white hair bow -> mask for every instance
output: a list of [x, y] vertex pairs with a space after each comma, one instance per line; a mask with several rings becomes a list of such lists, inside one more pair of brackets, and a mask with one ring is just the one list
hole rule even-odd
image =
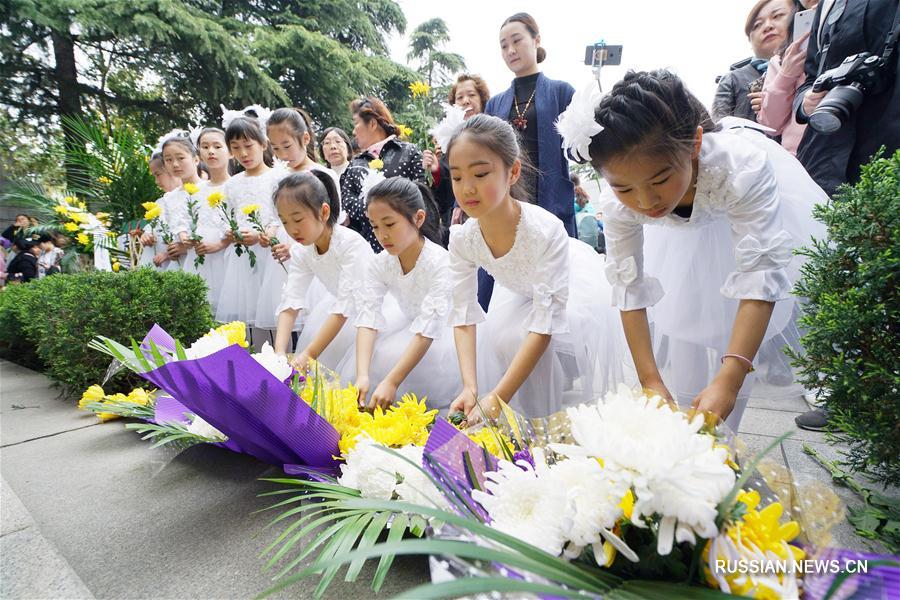
[[436, 140], [442, 151], [446, 153], [450, 141], [453, 135], [465, 120], [465, 109], [455, 105], [443, 104], [445, 111], [445, 116], [442, 121], [432, 128], [429, 132]]
[[569, 105], [556, 121], [556, 128], [562, 138], [562, 148], [570, 151], [571, 156], [579, 162], [586, 162], [590, 161], [589, 148], [593, 136], [603, 131], [604, 127], [595, 121], [595, 110], [602, 98], [602, 94], [597, 83], [593, 80], [589, 85], [575, 92]]
[[222, 104], [219, 105], [223, 113], [222, 120], [222, 127], [227, 130], [230, 123], [235, 119], [239, 117], [246, 117], [252, 119], [255, 117], [245, 114], [249, 111], [255, 112], [257, 116], [255, 118], [258, 124], [264, 137], [266, 137], [266, 128], [267, 122], [272, 113], [269, 109], [257, 104], [250, 105], [240, 110], [232, 110], [228, 109]]
[[190, 134], [185, 130], [176, 128], [163, 135], [158, 138], [158, 143], [154, 153], [161, 154], [165, 143], [171, 139], [178, 138], [188, 138]]

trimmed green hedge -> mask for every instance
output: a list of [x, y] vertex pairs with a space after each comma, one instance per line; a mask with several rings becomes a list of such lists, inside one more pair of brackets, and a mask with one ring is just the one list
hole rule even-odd
[[809, 299], [800, 322], [807, 332], [802, 339], [805, 356], [793, 356], [805, 387], [819, 391], [827, 409], [833, 438], [850, 445], [845, 462], [851, 469], [866, 473], [882, 483], [900, 485], [900, 324], [900, 155], [899, 151], [889, 158], [879, 158], [863, 168], [860, 181], [853, 187], [845, 187], [826, 205], [817, 207], [814, 216], [828, 226], [829, 239], [817, 241], [800, 253], [809, 257], [795, 291]]
[[[211, 310], [206, 298], [206, 284], [200, 277], [179, 272], [163, 273], [147, 267], [130, 272], [116, 273], [94, 271], [48, 277], [25, 284], [9, 286], [0, 292], [0, 356], [26, 366], [39, 369], [62, 385], [66, 394], [79, 395], [90, 385], [102, 382], [110, 363], [109, 357], [87, 347], [87, 343], [98, 334], [126, 343], [132, 338], [140, 340], [154, 323], [158, 323], [177, 339], [192, 341], [207, 331], [213, 324]], [[121, 371], [104, 386], [110, 392], [127, 391], [138, 379]]]

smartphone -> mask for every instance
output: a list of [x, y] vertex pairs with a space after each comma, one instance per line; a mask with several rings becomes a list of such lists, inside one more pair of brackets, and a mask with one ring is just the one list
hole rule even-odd
[[796, 40], [804, 34], [810, 31], [815, 14], [816, 8], [801, 11], [796, 13], [793, 22], [793, 34], [792, 39]]
[[613, 45], [595, 44], [586, 47], [585, 54], [584, 65], [593, 66], [598, 64], [607, 65], [621, 65], [623, 45]]

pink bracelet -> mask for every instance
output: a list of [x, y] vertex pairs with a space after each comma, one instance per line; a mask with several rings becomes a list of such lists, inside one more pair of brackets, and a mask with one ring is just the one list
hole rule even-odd
[[755, 368], [751, 360], [743, 356], [736, 354], [725, 354], [721, 357], [720, 362], [724, 364], [724, 360], [729, 357], [735, 358], [747, 364], [749, 374], [755, 371]]

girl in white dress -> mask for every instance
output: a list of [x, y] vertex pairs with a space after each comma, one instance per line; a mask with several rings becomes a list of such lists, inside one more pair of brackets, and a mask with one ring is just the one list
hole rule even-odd
[[[547, 416], [568, 405], [591, 400], [595, 394], [614, 388], [623, 379], [621, 329], [613, 309], [604, 307], [610, 300], [609, 285], [596, 275], [603, 269], [603, 258], [587, 245], [568, 236], [560, 220], [547, 210], [512, 198], [511, 188], [519, 179], [522, 168], [516, 136], [511, 126], [497, 117], [477, 115], [467, 120], [452, 138], [447, 150], [454, 195], [469, 219], [465, 224], [451, 228], [449, 251], [452, 297], [449, 324], [453, 326], [464, 391], [453, 401], [449, 411], [464, 410], [470, 421], [482, 415], [475, 405], [480, 393], [489, 392], [480, 402], [482, 411], [495, 417], [502, 401], [529, 417]], [[476, 300], [477, 274], [479, 266], [493, 276], [497, 285], [487, 318]]]
[[[230, 158], [223, 129], [209, 127], [200, 131], [197, 142], [200, 158], [208, 168], [210, 177], [191, 198], [197, 203], [198, 221], [197, 233], [201, 239], [187, 251], [184, 262], [184, 271], [201, 275], [207, 283], [208, 289], [207, 296], [215, 314], [224, 278], [224, 269], [225, 251], [229, 244], [226, 234], [228, 230], [219, 209], [211, 207], [208, 202], [209, 196], [215, 192], [224, 193], [224, 184], [229, 180], [228, 163]], [[202, 256], [202, 263], [198, 262]]]
[[606, 268], [641, 383], [680, 403], [716, 413], [736, 432], [751, 391], [755, 368], [785, 361], [779, 350], [786, 342], [797, 346], [796, 309], [798, 300], [791, 294], [802, 260], [791, 253], [813, 235], [824, 238], [824, 227], [812, 219], [812, 207], [827, 198], [793, 156], [746, 121], [729, 119], [713, 125], [705, 109], [676, 76], [666, 71], [629, 73], [599, 104], [574, 102], [602, 131], [565, 142], [591, 161], [609, 183], [602, 208], [609, 264]]
[[[141, 256], [139, 260], [139, 266], [149, 266], [161, 269], [169, 262], [166, 247], [161, 238], [161, 233], [154, 231], [153, 227], [148, 225], [143, 231], [140, 237], [142, 248]], [[165, 194], [176, 189], [180, 185], [180, 181], [171, 175], [165, 168], [161, 152], [154, 152], [148, 163], [148, 168], [158, 187], [164, 192], [164, 196], [157, 199], [157, 204], [162, 208]]]
[[[289, 175], [280, 182], [275, 194], [275, 203], [281, 222], [288, 234], [297, 244], [292, 247], [287, 279], [277, 311], [279, 317], [274, 351], [283, 354], [289, 351], [292, 329], [301, 310], [309, 313], [296, 349], [297, 353], [292, 364], [301, 372], [305, 371], [309, 359], [316, 359], [328, 368], [334, 369], [340, 360], [354, 345], [353, 327], [345, 327], [346, 319], [355, 317], [361, 282], [369, 260], [373, 253], [368, 243], [355, 231], [336, 224], [339, 209], [337, 189], [331, 176], [318, 170]], [[310, 304], [308, 292], [311, 284], [319, 280], [327, 292], [314, 306]]]
[[166, 168], [170, 174], [182, 183], [179, 187], [165, 195], [162, 202], [162, 217], [166, 222], [173, 239], [167, 246], [166, 250], [169, 260], [165, 270], [183, 270], [186, 255], [190, 247], [189, 240], [191, 225], [188, 209], [188, 204], [191, 195], [188, 189], [198, 189], [203, 182], [200, 178], [199, 164], [200, 160], [196, 149], [186, 132], [168, 136], [161, 144], [163, 160]]
[[[450, 329], [446, 323], [449, 306], [449, 254], [440, 244], [442, 239], [439, 213], [429, 188], [401, 177], [392, 177], [373, 186], [367, 196], [367, 215], [376, 237], [385, 251], [377, 254], [370, 260], [359, 302], [355, 353], [349, 353], [337, 371], [346, 379], [354, 378], [360, 394], [360, 404], [372, 410], [377, 406], [385, 409], [399, 397], [410, 392], [427, 401], [429, 407], [445, 410], [461, 389], [460, 379], [454, 369], [447, 368], [456, 358]], [[386, 305], [385, 300], [389, 293], [393, 301]]]
[[[316, 162], [317, 158], [311, 120], [305, 112], [296, 108], [278, 108], [267, 118], [267, 136], [276, 158], [286, 163], [288, 173], [306, 172], [316, 170], [324, 172], [331, 176], [339, 190], [338, 177], [334, 172]], [[271, 246], [271, 259], [267, 260], [262, 287], [270, 293], [261, 296], [257, 309], [256, 323], [259, 328], [275, 329], [277, 322], [276, 310], [281, 298], [281, 293], [286, 277], [285, 268], [280, 267], [276, 263], [286, 264], [290, 257], [291, 247], [295, 244], [281, 224], [273, 209], [272, 214], [272, 222], [267, 224], [273, 236], [279, 243]], [[324, 294], [324, 289], [317, 284], [312, 292], [316, 300]], [[260, 240], [263, 247], [269, 243], [265, 236]], [[295, 328], [299, 330], [302, 325], [302, 319], [298, 319]]]
[[[278, 183], [285, 175], [284, 169], [272, 169], [267, 162], [266, 152], [268, 144], [264, 131], [264, 124], [254, 111], [246, 115], [233, 118], [226, 124], [225, 139], [231, 154], [246, 170], [231, 177], [224, 185], [224, 200], [228, 211], [233, 211], [238, 224], [241, 240], [237, 240], [230, 230], [226, 235], [230, 243], [234, 245], [234, 251], [226, 252], [224, 278], [217, 305], [216, 320], [223, 322], [239, 320], [251, 327], [256, 325], [257, 307], [262, 296], [279, 292], [262, 289], [266, 262], [272, 262], [268, 252], [260, 247], [260, 235], [253, 227], [243, 208], [258, 204], [260, 220], [264, 223], [272, 223], [272, 198]], [[240, 245], [241, 255], [236, 252]], [[254, 256], [251, 262], [251, 251]]]

